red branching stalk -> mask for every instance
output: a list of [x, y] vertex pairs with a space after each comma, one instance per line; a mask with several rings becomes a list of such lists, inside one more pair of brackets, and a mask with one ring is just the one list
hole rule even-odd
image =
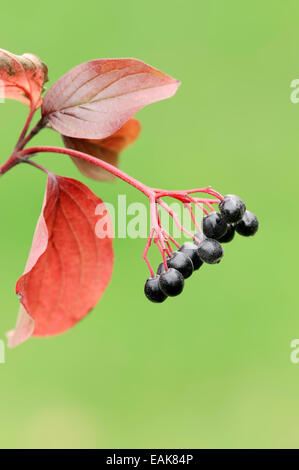
[[[149, 269], [151, 276], [154, 277], [155, 273], [148, 258], [149, 249], [153, 243], [156, 245], [162, 257], [165, 268], [167, 270], [167, 259], [173, 252], [172, 245], [180, 249], [179, 243], [162, 227], [158, 208], [159, 206], [171, 216], [180, 231], [199, 243], [199, 239], [181, 224], [176, 214], [163, 199], [169, 197], [182, 203], [184, 208], [188, 210], [196, 230], [200, 232], [200, 227], [195, 217], [192, 204], [197, 207], [206, 215], [215, 210], [213, 206], [221, 201], [224, 196], [208, 187], [185, 190], [170, 190], [151, 188], [112, 165], [91, 155], [71, 149], [49, 146], [38, 146], [24, 149], [25, 145], [47, 124], [42, 118], [26, 136], [34, 111], [31, 109], [28, 117], [12, 156], [0, 167], [0, 175], [5, 173], [10, 169], [21, 162], [30, 163], [34, 166], [45, 171], [45, 169], [35, 163], [29, 161], [29, 158], [39, 153], [54, 153], [79, 158], [100, 167], [139, 190], [149, 199], [151, 224], [150, 232], [142, 255]], [[211, 197], [197, 197], [196, 194], [207, 195]]]
[[48, 146], [44, 146], [40, 147], [32, 147], [18, 152], [18, 155], [21, 160], [38, 153], [52, 153], [63, 154], [71, 156], [76, 158], [80, 158], [90, 163], [97, 165], [121, 179], [134, 187], [149, 197], [153, 194], [151, 188], [142, 183], [118, 169], [118, 168], [108, 163], [90, 155], [82, 152], [71, 149], [65, 148], [56, 147]]
[[30, 110], [27, 118], [16, 145], [16, 149], [19, 148], [24, 147], [24, 140], [28, 129], [34, 115], [35, 111], [35, 109], [32, 103], [31, 102]]
[[194, 215], [193, 209], [190, 203], [185, 203], [184, 206], [188, 211], [190, 215], [196, 229], [197, 230], [199, 231], [200, 229], [200, 227], [196, 220], [195, 216]]
[[[188, 209], [196, 230], [200, 230], [200, 227], [194, 216], [192, 205], [197, 206], [205, 215], [214, 210], [213, 205], [217, 204], [224, 198], [221, 194], [208, 187], [183, 191], [173, 191], [152, 188], [144, 184], [112, 165], [90, 155], [72, 149], [48, 146], [43, 147], [32, 147], [18, 152], [19, 159], [25, 161], [34, 154], [47, 152], [61, 154], [65, 154], [73, 157], [80, 158], [86, 161], [102, 168], [131, 185], [143, 193], [149, 199], [150, 207], [151, 227], [148, 239], [143, 253], [143, 257], [149, 269], [152, 278], [155, 274], [148, 258], [148, 252], [152, 242], [156, 245], [162, 257], [165, 268], [167, 270], [167, 257], [171, 256], [172, 250], [170, 242], [178, 249], [180, 246], [161, 225], [158, 209], [158, 205], [170, 215], [181, 232], [196, 241], [201, 242], [197, 238], [180, 223], [176, 213], [173, 211], [163, 199], [165, 197], [170, 197], [179, 201]], [[196, 193], [207, 194], [213, 198], [199, 197], [193, 197]]]

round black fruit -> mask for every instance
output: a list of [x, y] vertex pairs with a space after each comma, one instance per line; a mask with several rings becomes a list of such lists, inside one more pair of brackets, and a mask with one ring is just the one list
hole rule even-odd
[[198, 270], [203, 263], [199, 256], [198, 249], [198, 245], [194, 243], [190, 242], [186, 242], [180, 247], [179, 251], [183, 253], [188, 256], [191, 260], [193, 264], [194, 270]]
[[246, 210], [245, 214], [240, 222], [236, 224], [235, 228], [238, 233], [243, 236], [252, 236], [257, 232], [259, 225], [257, 217], [251, 212], [247, 210]]
[[164, 294], [168, 296], [175, 296], [179, 295], [182, 291], [184, 287], [184, 278], [182, 274], [177, 270], [173, 268], [169, 268], [168, 270], [163, 273], [159, 276], [159, 285]]
[[[193, 264], [189, 256], [186, 254], [182, 252], [178, 251], [172, 253], [171, 257], [167, 259], [167, 264], [168, 268], [173, 268], [177, 270], [182, 274], [184, 278], [189, 278], [192, 274], [194, 269]], [[157, 273], [157, 274], [161, 274], [165, 271], [165, 267], [163, 262], [158, 266]]]
[[161, 289], [159, 285], [159, 275], [154, 276], [156, 277], [152, 277], [148, 278], [145, 284], [144, 288], [144, 292], [147, 298], [151, 301], [156, 303], [160, 303], [164, 301], [167, 297], [167, 296]]
[[234, 223], [239, 222], [242, 218], [246, 210], [246, 206], [243, 200], [239, 196], [229, 194], [229, 195], [224, 196], [224, 200], [219, 203], [219, 208], [220, 212], [227, 223]]
[[227, 223], [223, 216], [217, 212], [211, 212], [211, 213], [203, 217], [202, 223], [202, 227], [204, 235], [209, 238], [216, 239], [218, 240], [220, 238], [226, 234], [227, 230]]
[[222, 243], [226, 243], [232, 241], [234, 237], [235, 233], [235, 228], [232, 224], [228, 224], [227, 227], [227, 231], [225, 235], [218, 239], [219, 242]]
[[216, 240], [207, 238], [201, 242], [198, 249], [199, 253], [199, 255], [202, 261], [209, 264], [214, 264], [219, 263], [221, 259], [223, 256], [223, 250], [221, 244], [217, 241]]

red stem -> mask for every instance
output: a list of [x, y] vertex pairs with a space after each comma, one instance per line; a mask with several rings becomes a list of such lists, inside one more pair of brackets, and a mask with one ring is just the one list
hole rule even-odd
[[161, 207], [165, 209], [173, 219], [180, 231], [185, 233], [191, 238], [195, 239], [195, 236], [190, 232], [183, 227], [180, 223], [176, 215], [172, 209], [163, 201], [159, 199], [157, 201], [161, 206]]
[[188, 199], [196, 205], [200, 209], [206, 214], [204, 215], [208, 215], [209, 214], [208, 210], [203, 207], [200, 203], [195, 200], [197, 199], [195, 199], [190, 196], [188, 196]]
[[[72, 157], [81, 159], [100, 167], [134, 187], [148, 197], [150, 203], [151, 225], [150, 233], [143, 253], [143, 257], [147, 264], [152, 278], [155, 275], [147, 256], [152, 241], [156, 244], [162, 256], [165, 269], [168, 270], [166, 254], [171, 257], [172, 249], [169, 242], [170, 240], [178, 249], [180, 246], [161, 226], [157, 203], [173, 218], [180, 231], [185, 233], [192, 238], [198, 241], [198, 239], [181, 225], [176, 215], [161, 198], [169, 196], [183, 203], [188, 208], [194, 224], [197, 229], [199, 228], [194, 216], [190, 202], [201, 208], [204, 213], [209, 214], [208, 210], [204, 208], [202, 204], [205, 204], [210, 210], [214, 210], [212, 204], [218, 203], [224, 197], [209, 187], [182, 191], [172, 191], [151, 188], [110, 164], [102, 160], [85, 153], [71, 149], [49, 146], [37, 146], [26, 149], [23, 149], [26, 145], [41, 129], [47, 125], [47, 121], [42, 117], [26, 136], [28, 130], [36, 109], [31, 105], [29, 113], [22, 131], [15, 147], [14, 151], [10, 157], [0, 168], [0, 175], [5, 173], [14, 166], [22, 162], [27, 163], [51, 175], [51, 172], [36, 163], [29, 160], [29, 157], [39, 153], [54, 153], [68, 155]], [[218, 199], [193, 198], [190, 195], [195, 193], [206, 193]]]
[[180, 196], [183, 198], [187, 195], [195, 193], [205, 193], [214, 196], [220, 200], [224, 199], [222, 195], [214, 190], [212, 190], [210, 186], [205, 188], [201, 188], [188, 190], [182, 190], [176, 191], [178, 190], [171, 191], [160, 189], [155, 188], [154, 190], [157, 194], [157, 197], [168, 196], [175, 197]]
[[149, 235], [144, 251], [142, 256], [145, 261], [146, 262], [148, 267], [150, 271], [151, 277], [154, 277], [155, 275], [151, 265], [149, 261], [147, 256], [151, 243], [154, 233], [154, 229], [152, 228]]
[[0, 175], [5, 173], [16, 165], [22, 161], [19, 157], [20, 156], [20, 152], [29, 141], [46, 125], [46, 122], [42, 117], [32, 129], [26, 137], [26, 134], [35, 112], [35, 108], [31, 105], [29, 113], [24, 126], [21, 133], [14, 150], [12, 154], [7, 161], [3, 163], [0, 167]]
[[200, 229], [200, 228], [197, 222], [193, 212], [193, 208], [192, 208], [191, 204], [186, 203], [186, 204], [183, 205], [187, 208], [188, 212], [189, 210], [190, 215], [195, 227], [195, 229], [199, 231]]
[[13, 153], [9, 159], [3, 164], [1, 165], [0, 170], [0, 175], [2, 175], [18, 164], [21, 161], [16, 157], [17, 156]]
[[42, 129], [46, 126], [47, 121], [45, 121], [42, 117], [32, 129], [29, 133], [23, 140], [21, 143], [20, 149], [19, 150], [23, 149], [28, 142]]
[[31, 105], [29, 113], [23, 128], [19, 138], [16, 145], [16, 150], [17, 150], [24, 147], [23, 142], [29, 126], [31, 122], [35, 112], [35, 108]]
[[48, 146], [43, 146], [39, 147], [33, 147], [26, 149], [22, 150], [17, 154], [21, 157], [29, 156], [33, 154], [40, 153], [50, 153], [65, 154], [73, 157], [82, 159], [86, 161], [102, 168], [131, 185], [142, 192], [148, 197], [154, 196], [154, 191], [150, 188], [129, 175], [112, 165], [104, 161], [85, 153], [77, 151], [72, 149]]

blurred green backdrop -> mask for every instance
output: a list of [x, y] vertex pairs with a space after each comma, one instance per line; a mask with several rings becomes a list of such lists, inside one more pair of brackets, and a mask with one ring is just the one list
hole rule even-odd
[[[115, 240], [116, 258], [113, 279], [104, 296], [93, 313], [67, 333], [51, 339], [33, 339], [13, 350], [6, 350], [6, 363], [0, 365], [0, 448], [72, 447], [126, 448], [177, 447], [182, 448], [299, 447], [299, 365], [290, 362], [290, 341], [299, 337], [298, 286], [298, 236], [299, 106], [290, 101], [290, 82], [299, 77], [298, 1], [187, 1], [167, 0], [108, 2], [87, 0], [82, 3], [54, 0], [46, 5], [36, 0], [24, 3], [7, 3], [2, 8], [0, 46], [15, 53], [34, 52], [49, 65], [50, 84], [75, 65], [93, 58], [110, 57], [137, 57], [181, 80], [183, 84], [173, 99], [150, 106], [138, 114], [144, 130], [138, 142], [122, 155], [121, 167], [151, 186], [173, 189], [210, 185], [222, 192], [240, 194], [260, 220], [260, 231], [254, 239], [237, 239], [225, 249], [225, 258], [219, 266], [206, 266], [187, 283], [185, 294], [160, 306], [151, 305], [144, 297], [143, 286], [148, 271], [141, 257], [144, 240]], [[14, 284], [24, 268], [43, 197], [45, 177], [33, 168], [23, 165], [1, 178], [0, 189], [1, 230], [0, 235], [1, 268], [0, 272], [1, 306], [0, 340], [15, 323], [19, 303], [14, 294]], [[106, 201], [115, 202], [119, 193], [128, 195], [128, 201], [144, 201], [144, 197], [123, 183], [101, 184], [82, 178], [70, 160], [42, 155], [38, 160], [59, 174], [80, 178]], [[9, 156], [28, 109], [15, 101], [0, 105], [1, 162]], [[36, 138], [35, 143], [60, 145], [59, 135], [46, 130]]]

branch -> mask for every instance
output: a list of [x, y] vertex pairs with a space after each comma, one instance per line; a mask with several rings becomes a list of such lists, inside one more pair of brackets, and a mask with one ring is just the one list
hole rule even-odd
[[85, 153], [71, 149], [65, 148], [56, 147], [48, 146], [44, 146], [40, 147], [33, 147], [23, 150], [19, 151], [18, 154], [21, 158], [28, 158], [33, 155], [39, 153], [50, 153], [65, 154], [77, 158], [81, 159], [100, 167], [104, 169], [110, 173], [126, 182], [137, 189], [143, 193], [148, 197], [155, 197], [155, 192], [150, 188], [134, 178], [122, 171], [116, 167], [102, 160]]

